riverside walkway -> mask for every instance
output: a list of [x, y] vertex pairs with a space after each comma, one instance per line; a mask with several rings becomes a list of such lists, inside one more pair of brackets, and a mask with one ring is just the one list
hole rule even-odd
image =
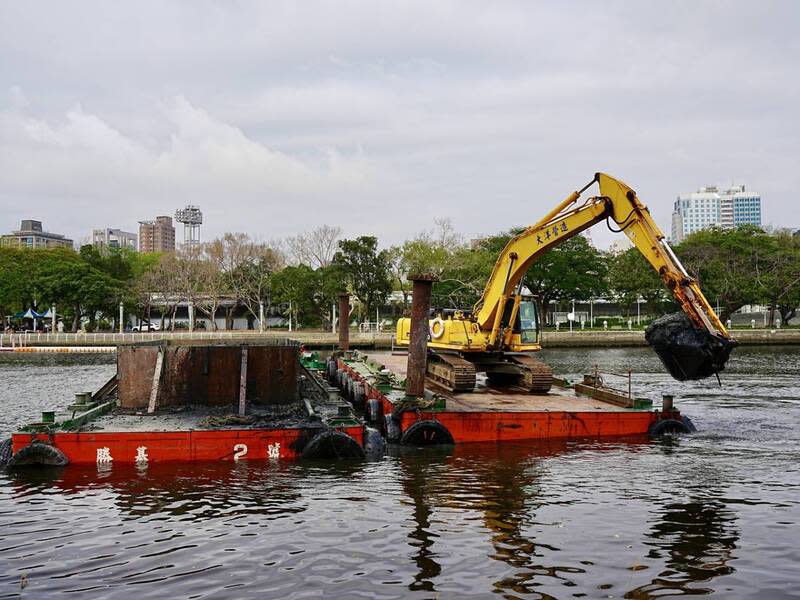
[[[163, 340], [186, 340], [255, 341], [261, 339], [272, 339], [291, 338], [311, 348], [335, 348], [338, 343], [337, 335], [331, 332], [274, 330], [262, 332], [247, 330], [221, 330], [216, 332], [206, 331], [184, 332], [66, 333], [26, 333], [0, 334], [0, 352], [25, 348], [50, 348], [69, 349], [91, 347], [101, 348], [105, 351], [112, 351], [117, 344]], [[643, 331], [639, 330], [579, 331], [544, 331], [542, 345], [546, 347], [626, 347], [646, 345]], [[800, 345], [800, 329], [734, 329], [731, 334], [742, 345]], [[360, 332], [350, 330], [350, 345], [354, 348], [393, 348], [394, 332]]]

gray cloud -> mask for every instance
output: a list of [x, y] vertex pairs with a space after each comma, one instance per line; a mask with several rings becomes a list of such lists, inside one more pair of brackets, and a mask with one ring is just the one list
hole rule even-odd
[[[675, 195], [709, 183], [744, 182], [763, 194], [765, 220], [800, 227], [800, 215], [792, 202], [797, 182], [799, 86], [795, 72], [800, 48], [792, 30], [800, 12], [792, 2], [557, 3], [170, 3], [4, 4], [0, 10], [0, 229], [9, 230], [22, 218], [43, 218], [47, 227], [82, 239], [94, 225], [134, 229], [139, 219], [170, 213], [186, 203], [200, 204], [206, 216], [204, 238], [239, 229], [267, 240], [325, 223], [342, 225], [348, 235], [375, 233], [387, 243], [400, 241], [447, 215], [469, 236], [532, 222], [599, 169], [615, 174], [635, 187], [665, 231]], [[606, 244], [612, 236], [596, 227], [594, 239]]]

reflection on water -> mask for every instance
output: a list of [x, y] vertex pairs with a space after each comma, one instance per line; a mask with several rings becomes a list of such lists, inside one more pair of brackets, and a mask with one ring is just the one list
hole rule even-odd
[[710, 585], [697, 587], [697, 583], [712, 583], [715, 578], [733, 573], [732, 561], [736, 559], [735, 550], [739, 534], [735, 526], [735, 513], [727, 508], [721, 501], [698, 498], [687, 502], [673, 503], [665, 506], [658, 522], [654, 524], [650, 534], [654, 548], [649, 555], [653, 558], [663, 558], [666, 552], [665, 569], [650, 583], [639, 587], [626, 594], [626, 598], [648, 598], [663, 597], [668, 592], [684, 595], [711, 594], [715, 589]]
[[[783, 351], [769, 358], [756, 354], [754, 373], [737, 372], [738, 381], [725, 380], [727, 399], [718, 390], [693, 384], [680, 388], [679, 401], [702, 427], [697, 435], [653, 442], [647, 439], [464, 445], [445, 450], [395, 451], [382, 461], [361, 463], [248, 462], [223, 464], [116, 466], [107, 471], [79, 467], [0, 474], [0, 597], [18, 597], [25, 577], [23, 596], [47, 598], [64, 594], [88, 598], [118, 596], [195, 598], [256, 597], [331, 598], [655, 598], [714, 594], [723, 598], [792, 598], [800, 587], [796, 538], [800, 516], [800, 488], [797, 380], [781, 375], [795, 367], [800, 354]], [[648, 368], [652, 387], [667, 386], [654, 363], [636, 349], [611, 357]], [[550, 353], [550, 360], [567, 372], [575, 360], [573, 353]], [[43, 381], [55, 367], [63, 388], [70, 366], [58, 365], [36, 372]], [[108, 365], [76, 365], [82, 382], [88, 369], [108, 369]]]

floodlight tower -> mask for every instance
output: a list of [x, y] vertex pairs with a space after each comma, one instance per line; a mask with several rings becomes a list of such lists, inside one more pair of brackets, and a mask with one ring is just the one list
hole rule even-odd
[[198, 206], [192, 205], [188, 205], [183, 209], [176, 210], [175, 217], [177, 222], [183, 223], [184, 227], [184, 246], [198, 246], [200, 243], [200, 226], [203, 220], [202, 212]]

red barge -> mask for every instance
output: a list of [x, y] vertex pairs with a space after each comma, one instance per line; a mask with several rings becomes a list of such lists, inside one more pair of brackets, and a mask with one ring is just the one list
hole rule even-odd
[[42, 421], [28, 425], [12, 435], [10, 446], [4, 449], [9, 466], [32, 464], [95, 464], [99, 467], [125, 463], [143, 465], [153, 462], [179, 461], [276, 460], [300, 457], [363, 457], [364, 425], [335, 390], [314, 372], [313, 356], [301, 362], [298, 344], [289, 340], [276, 343], [209, 344], [162, 342], [120, 346], [117, 353], [117, 373], [97, 392], [76, 394], [76, 402], [63, 411], [43, 413]]
[[666, 397], [662, 410], [651, 410], [651, 401], [607, 386], [598, 374], [586, 375], [583, 382], [573, 385], [554, 378], [552, 391], [541, 395], [514, 388], [500, 390], [480, 385], [470, 392], [453, 393], [428, 381], [423, 398], [409, 398], [404, 389], [407, 356], [397, 353], [377, 352], [368, 356], [355, 351], [330, 360], [328, 364], [329, 378], [358, 409], [363, 410], [368, 423], [381, 430], [389, 441], [407, 445], [424, 445], [440, 443], [495, 442], [552, 439], [599, 438], [695, 431], [691, 421], [671, 406], [671, 397]]

